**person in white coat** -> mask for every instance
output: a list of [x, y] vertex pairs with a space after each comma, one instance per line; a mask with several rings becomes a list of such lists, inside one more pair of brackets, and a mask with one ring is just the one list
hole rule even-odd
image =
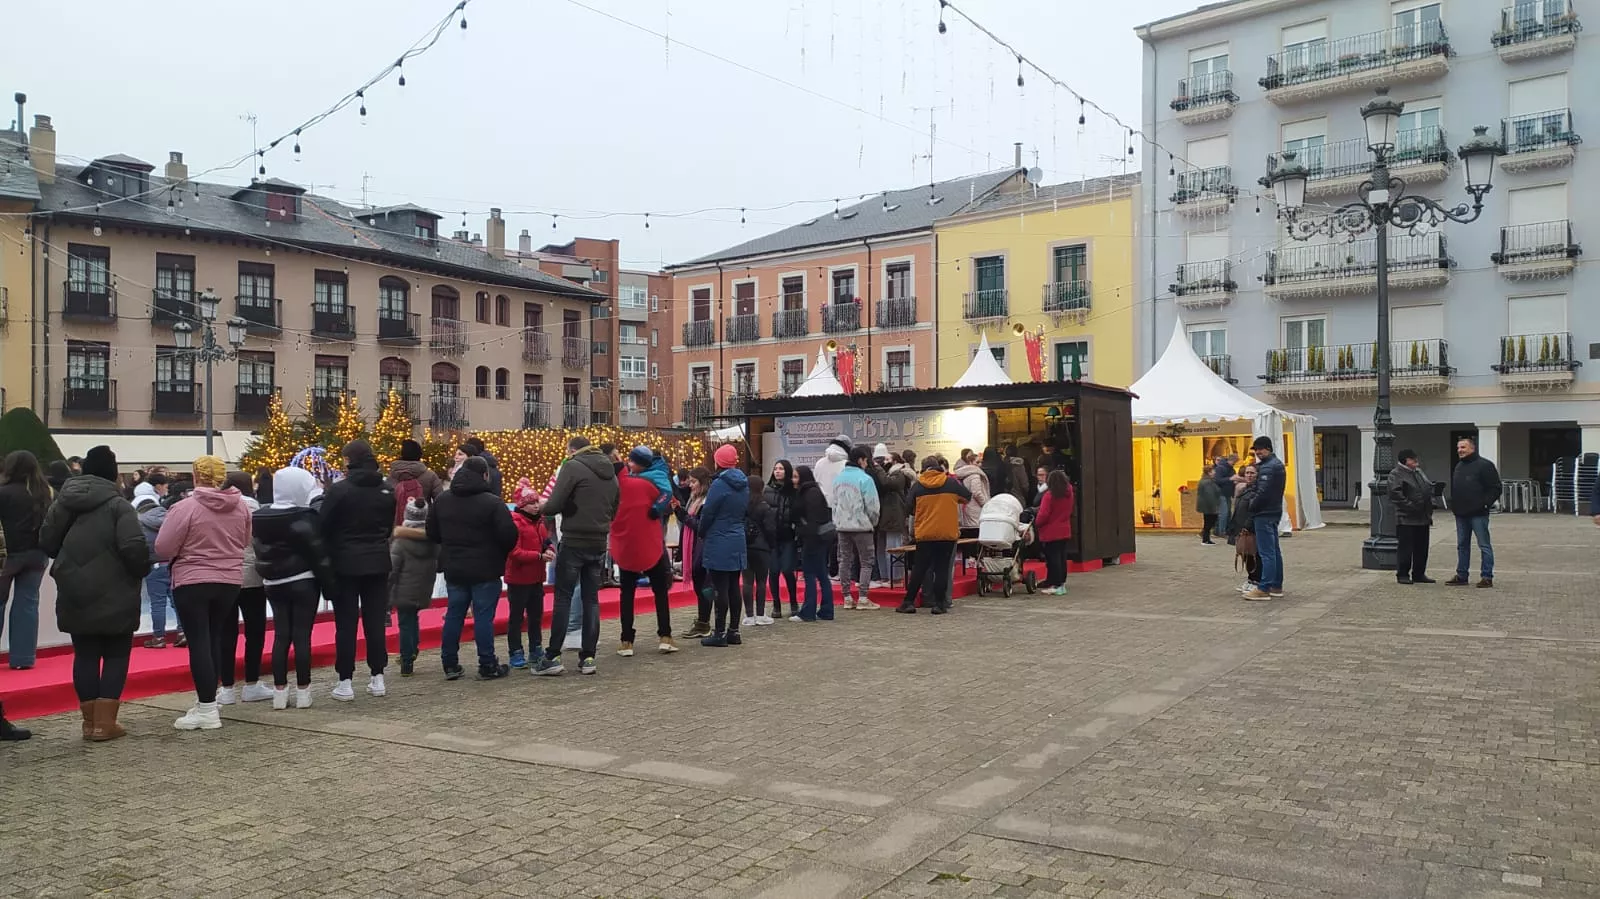
[[812, 465], [813, 474], [830, 508], [834, 505], [834, 484], [838, 474], [845, 467], [852, 445], [848, 435], [840, 434], [833, 439], [825, 449], [823, 456]]

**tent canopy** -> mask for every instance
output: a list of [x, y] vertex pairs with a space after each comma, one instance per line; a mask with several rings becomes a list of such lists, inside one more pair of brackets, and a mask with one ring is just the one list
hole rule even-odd
[[985, 332], [980, 340], [980, 344], [966, 372], [952, 386], [961, 387], [1003, 385], [1013, 383], [1011, 379], [993, 356]]
[[1196, 354], [1179, 321], [1166, 349], [1153, 367], [1128, 389], [1136, 395], [1131, 404], [1134, 424], [1169, 424], [1177, 422], [1216, 422], [1254, 419], [1278, 410], [1250, 396], [1221, 378]]
[[845, 392], [843, 386], [834, 373], [831, 365], [827, 359], [825, 350], [819, 350], [815, 365], [804, 381], [791, 395], [797, 397], [843, 395]]

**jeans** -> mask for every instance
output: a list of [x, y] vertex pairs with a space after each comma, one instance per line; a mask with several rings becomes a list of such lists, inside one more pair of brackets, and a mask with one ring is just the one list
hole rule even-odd
[[510, 611], [507, 631], [508, 653], [522, 652], [524, 648], [523, 637], [525, 625], [530, 648], [539, 649], [542, 645], [542, 633], [544, 609], [544, 585], [540, 583], [528, 584], [508, 584], [506, 591]]
[[1214, 530], [1217, 535], [1224, 535], [1228, 534], [1231, 515], [1231, 502], [1227, 494], [1232, 488], [1231, 483], [1223, 487], [1224, 494], [1221, 498], [1216, 526]]
[[215, 656], [222, 685], [232, 688], [236, 679], [236, 660], [239, 632], [238, 622], [242, 615], [245, 639], [244, 676], [247, 684], [257, 684], [260, 678], [262, 657], [265, 646], [266, 624], [266, 601], [264, 587], [241, 587], [237, 599], [233, 627], [228, 627], [226, 621], [214, 624], [214, 642], [217, 648]]
[[388, 574], [340, 577], [336, 594], [333, 598], [336, 632], [336, 672], [340, 681], [353, 678], [356, 654], [356, 639], [358, 622], [365, 642], [367, 664], [371, 675], [381, 675], [387, 666], [387, 647], [386, 643]]
[[621, 571], [620, 594], [620, 609], [621, 641], [627, 643], [635, 642], [635, 599], [640, 578], [648, 577], [654, 596], [659, 639], [672, 637], [669, 597], [673, 578], [670, 557], [665, 551], [662, 556], [648, 572]]
[[74, 654], [72, 669], [73, 685], [80, 703], [101, 699], [120, 699], [128, 674], [132, 643], [132, 634], [108, 636], [104, 635], [76, 634], [71, 637]]
[[1282, 516], [1278, 513], [1264, 515], [1256, 515], [1253, 520], [1254, 533], [1257, 541], [1257, 549], [1261, 562], [1261, 578], [1258, 585], [1262, 591], [1283, 590], [1284, 564], [1279, 543], [1279, 527]]
[[301, 688], [309, 688], [311, 681], [311, 637], [320, 596], [317, 582], [311, 577], [279, 584], [270, 585], [264, 588], [273, 613], [274, 635], [272, 653], [272, 670], [275, 687], [282, 688], [287, 687], [289, 652], [293, 649], [297, 676], [296, 685]]
[[1042, 545], [1046, 567], [1046, 580], [1038, 586], [1042, 588], [1065, 586], [1068, 570], [1069, 540], [1044, 541]]
[[792, 538], [788, 539], [779, 538], [772, 551], [769, 575], [769, 588], [775, 615], [781, 615], [782, 603], [780, 585], [786, 581], [789, 589], [790, 611], [798, 615], [799, 607], [796, 572], [798, 565], [798, 556], [797, 545]]
[[494, 620], [501, 589], [499, 579], [476, 583], [446, 582], [447, 606], [441, 637], [441, 662], [446, 673], [459, 668], [459, 649], [467, 611], [470, 605], [473, 617], [473, 635], [476, 646], [480, 672], [495, 668], [499, 665], [494, 646]]
[[[751, 549], [747, 555], [747, 565], [741, 583], [742, 596], [745, 615], [749, 617], [766, 615], [766, 596], [769, 578], [770, 553]], [[774, 606], [778, 605], [774, 595]]]
[[170, 563], [158, 562], [152, 564], [151, 569], [144, 582], [144, 587], [148, 598], [151, 616], [153, 637], [165, 637], [168, 606], [172, 607], [176, 621], [176, 630], [181, 635], [184, 631], [182, 621], [172, 597], [172, 581]]
[[36, 661], [38, 630], [40, 588], [48, 560], [42, 552], [24, 552], [8, 560], [0, 576], [0, 634], [5, 630], [5, 607], [9, 598], [11, 602], [9, 613], [10, 630], [9, 666], [14, 669], [32, 667]]
[[399, 651], [402, 661], [414, 661], [419, 654], [420, 634], [420, 625], [419, 610], [413, 609], [402, 609], [397, 611], [397, 625], [399, 633]]
[[[189, 624], [188, 635], [190, 639], [188, 650], [190, 672], [199, 704], [215, 702], [219, 683], [218, 667], [221, 662], [217, 657], [221, 642], [216, 637], [217, 629], [225, 629], [231, 634], [237, 626], [237, 601], [240, 588], [238, 584], [200, 583], [183, 585], [174, 589], [175, 604]], [[233, 660], [230, 655], [228, 663], [231, 668]]]
[[564, 544], [556, 551], [556, 583], [552, 626], [546, 658], [559, 659], [569, 626], [575, 595], [580, 589], [582, 641], [579, 658], [592, 658], [596, 653], [599, 636], [599, 591], [602, 574], [603, 550], [579, 548]]
[[852, 581], [856, 582], [858, 598], [868, 599], [875, 548], [873, 532], [839, 532], [838, 554], [840, 583], [842, 599], [849, 599]]
[[[805, 541], [801, 548], [801, 567], [805, 582], [805, 599], [797, 615], [804, 621], [829, 620], [834, 619], [834, 595], [828, 572], [828, 559], [834, 542], [831, 537], [818, 537]], [[819, 590], [821, 595], [820, 608], [818, 602]]]
[[905, 544], [904, 534], [878, 531], [876, 535], [876, 576], [883, 580], [890, 580], [891, 562], [888, 550], [897, 548]]
[[1428, 525], [1396, 525], [1397, 545], [1397, 558], [1396, 577], [1425, 578], [1429, 555], [1430, 529]]
[[1480, 551], [1480, 563], [1481, 577], [1485, 579], [1493, 579], [1494, 557], [1490, 536], [1488, 514], [1473, 516], [1456, 516], [1457, 554], [1457, 567], [1456, 574], [1458, 578], [1467, 579], [1470, 566], [1470, 553], [1472, 539], [1475, 535]]
[[912, 570], [907, 578], [905, 595], [902, 606], [914, 607], [920, 591], [924, 606], [931, 608], [938, 606], [949, 607], [949, 600], [944, 597], [956, 543], [949, 540], [923, 540], [917, 542]]

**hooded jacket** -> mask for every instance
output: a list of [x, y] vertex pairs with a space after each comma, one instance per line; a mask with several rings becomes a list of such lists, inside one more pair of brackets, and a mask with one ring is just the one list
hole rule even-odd
[[[609, 550], [612, 559], [622, 571], [641, 573], [650, 571], [660, 560], [665, 550], [664, 533], [661, 520], [656, 508], [663, 495], [656, 482], [641, 473], [637, 475], [624, 473], [617, 478], [619, 498], [617, 510], [611, 524]], [[670, 488], [665, 495], [670, 497]]]
[[[263, 586], [263, 581], [256, 569], [256, 558], [253, 538], [245, 543], [242, 563], [241, 588], [259, 588]], [[262, 508], [258, 501], [252, 496], [241, 496], [241, 500], [252, 520], [252, 533], [253, 527], [254, 513]]]
[[430, 540], [441, 545], [440, 566], [447, 582], [471, 584], [491, 582], [499, 583], [505, 570], [506, 557], [518, 543], [518, 533], [509, 511], [499, 497], [491, 492], [485, 476], [464, 465], [455, 475], [448, 491], [435, 502], [426, 522], [426, 532]]
[[488, 469], [488, 477], [487, 481], [490, 491], [496, 495], [502, 495], [502, 475], [497, 458], [486, 449], [478, 454], [484, 459]]
[[952, 476], [960, 481], [970, 497], [970, 501], [959, 510], [959, 528], [979, 528], [982, 506], [990, 500], [991, 492], [988, 476], [979, 466], [968, 463], [962, 463], [953, 470]]
[[813, 474], [826, 502], [832, 507], [834, 500], [834, 487], [836, 478], [846, 465], [848, 460], [849, 444], [836, 439], [825, 448], [824, 455], [812, 465]]
[[401, 481], [414, 480], [418, 482], [423, 496], [430, 502], [438, 497], [447, 488], [443, 481], [421, 461], [403, 460], [397, 459], [389, 465], [388, 485], [394, 490]]
[[605, 551], [611, 524], [618, 508], [619, 494], [614, 464], [595, 447], [589, 446], [580, 450], [563, 463], [558, 470], [555, 484], [543, 508], [547, 523], [559, 515], [561, 519], [560, 533], [563, 545], [599, 552]]
[[776, 541], [776, 516], [766, 497], [766, 490], [758, 491], [753, 489], [749, 491], [750, 500], [745, 509], [745, 521], [747, 553], [752, 557], [759, 555], [764, 556], [770, 553]]
[[1066, 494], [1058, 499], [1049, 489], [1042, 490], [1039, 511], [1033, 523], [1036, 535], [1041, 542], [1051, 542], [1070, 539], [1072, 535], [1072, 521], [1075, 505], [1075, 491], [1069, 479]]
[[158, 534], [154, 548], [157, 559], [171, 561], [173, 589], [201, 583], [241, 585], [245, 548], [252, 536], [251, 515], [238, 489], [197, 486], [186, 498], [171, 508]]
[[936, 469], [929, 469], [922, 472], [909, 494], [913, 520], [913, 541], [954, 541], [960, 538], [962, 503], [972, 498], [971, 494], [961, 481]]
[[348, 476], [329, 487], [323, 498], [319, 516], [322, 538], [336, 570], [342, 577], [361, 577], [388, 575], [391, 563], [388, 543], [393, 531], [396, 512], [396, 494], [377, 469], [375, 461], [368, 459], [353, 460]]
[[152, 562], [156, 562], [155, 544], [160, 530], [168, 514], [169, 509], [151, 485], [142, 482], [135, 489], [133, 506], [138, 516], [142, 531], [149, 546], [149, 552]]
[[737, 468], [724, 468], [714, 477], [708, 490], [706, 500], [699, 513], [700, 523], [701, 563], [708, 571], [743, 571], [747, 565], [747, 545], [745, 525], [746, 509], [749, 503], [748, 477]]
[[1420, 467], [1414, 470], [1402, 463], [1397, 463], [1389, 476], [1389, 498], [1396, 510], [1396, 521], [1398, 525], [1430, 527], [1433, 522], [1433, 485]]
[[1211, 477], [1202, 477], [1196, 487], [1196, 513], [1203, 515], [1213, 515], [1220, 514], [1222, 501], [1222, 494], [1217, 481]]
[[1503, 487], [1496, 465], [1475, 452], [1457, 462], [1451, 475], [1451, 511], [1458, 517], [1473, 517], [1486, 515], [1500, 498]]
[[0, 527], [11, 555], [17, 555], [37, 549], [42, 516], [26, 483], [18, 481], [0, 485]]
[[283, 468], [274, 474], [274, 502], [253, 514], [253, 545], [256, 556], [256, 570], [267, 587], [295, 580], [315, 579], [320, 586], [332, 586], [335, 578], [326, 550], [322, 543], [316, 512], [309, 507], [317, 495], [317, 484], [309, 472], [298, 468]]
[[907, 505], [907, 494], [915, 479], [910, 469], [903, 465], [896, 465], [878, 479], [880, 511], [878, 521], [879, 528], [886, 533], [903, 534], [906, 529]]
[[872, 477], [861, 467], [847, 464], [839, 473], [834, 483], [833, 518], [837, 529], [841, 532], [872, 532], [876, 527], [880, 517], [880, 505], [877, 486]]
[[510, 514], [518, 535], [517, 543], [508, 554], [503, 576], [507, 585], [529, 585], [542, 584], [546, 578], [546, 564], [542, 554], [554, 544], [542, 518], [531, 517], [519, 509]]
[[420, 611], [431, 607], [437, 578], [439, 547], [429, 539], [425, 529], [401, 526], [393, 528], [390, 546], [389, 608], [399, 611]]
[[794, 489], [783, 487], [770, 480], [763, 490], [764, 499], [773, 512], [774, 530], [772, 548], [784, 543], [793, 543], [796, 538], [796, 526], [799, 507], [795, 501], [796, 495]]
[[77, 475], [64, 482], [40, 529], [39, 548], [54, 559], [50, 572], [57, 586], [56, 613], [58, 629], [67, 634], [114, 636], [133, 634], [140, 622], [141, 582], [150, 569], [149, 550], [132, 508], [113, 483], [93, 475]]
[[804, 544], [820, 539], [833, 540], [832, 534], [822, 538], [818, 529], [823, 525], [832, 522], [831, 510], [818, 483], [802, 483], [793, 498], [796, 518], [795, 528], [796, 534]]

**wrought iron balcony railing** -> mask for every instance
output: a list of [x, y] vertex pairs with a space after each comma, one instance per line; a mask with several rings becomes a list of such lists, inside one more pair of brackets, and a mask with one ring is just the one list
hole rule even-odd
[[1260, 87], [1270, 90], [1437, 56], [1449, 56], [1453, 52], [1442, 21], [1433, 20], [1395, 26], [1384, 30], [1336, 39], [1312, 42], [1288, 48], [1268, 57], [1266, 75], [1259, 80]]

